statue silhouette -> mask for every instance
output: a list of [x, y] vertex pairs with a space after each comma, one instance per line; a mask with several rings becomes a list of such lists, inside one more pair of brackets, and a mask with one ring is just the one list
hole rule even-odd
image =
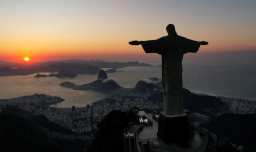
[[169, 24], [166, 28], [168, 35], [155, 40], [139, 41], [132, 41], [128, 43], [131, 45], [141, 45], [146, 53], [159, 53], [162, 57], [162, 82], [164, 90], [164, 103], [163, 109], [164, 107], [163, 115], [181, 115], [183, 114], [182, 83], [182, 60], [184, 54], [189, 52], [196, 53], [199, 49], [200, 45], [206, 45], [209, 43], [204, 41], [199, 42], [182, 37], [176, 34], [175, 27], [173, 24]]

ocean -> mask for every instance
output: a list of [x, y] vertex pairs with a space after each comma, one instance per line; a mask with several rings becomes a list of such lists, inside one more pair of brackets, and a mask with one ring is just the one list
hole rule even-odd
[[[240, 97], [248, 99], [256, 100], [256, 65], [220, 65], [216, 64], [208, 65], [185, 65], [183, 67], [183, 86], [193, 92], [199, 93], [203, 93], [211, 95], [215, 95], [233, 97]], [[53, 96], [58, 96], [66, 100], [53, 106], [61, 108], [71, 108], [71, 106], [82, 107], [95, 101], [99, 100], [108, 96], [107, 94], [100, 92], [85, 90], [73, 90], [59, 86], [60, 83], [67, 81], [73, 82], [78, 85], [89, 83], [97, 79], [97, 75], [87, 75], [89, 74], [79, 75], [74, 79], [50, 77], [40, 78], [34, 78], [36, 73], [23, 76], [8, 76], [0, 77], [0, 99], [6, 99], [35, 94], [36, 93], [41, 94], [45, 94]], [[157, 64], [152, 67], [127, 67], [118, 69], [124, 72], [108, 73], [108, 77], [115, 80], [119, 85], [125, 88], [133, 88], [139, 80], [152, 77], [161, 78], [161, 68]], [[49, 73], [40, 73], [43, 74], [51, 74]]]

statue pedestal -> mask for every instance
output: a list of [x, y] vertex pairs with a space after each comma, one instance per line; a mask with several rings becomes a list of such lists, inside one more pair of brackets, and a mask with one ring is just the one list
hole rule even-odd
[[158, 129], [157, 136], [166, 142], [178, 142], [186, 140], [189, 136], [190, 134], [189, 123], [189, 119], [186, 114], [176, 115], [170, 115], [168, 116], [161, 113], [160, 114], [158, 121]]

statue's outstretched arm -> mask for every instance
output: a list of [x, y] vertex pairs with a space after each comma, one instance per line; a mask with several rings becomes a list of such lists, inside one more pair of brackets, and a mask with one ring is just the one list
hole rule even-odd
[[129, 44], [132, 45], [140, 45], [141, 43], [141, 41], [140, 41], [134, 40], [136, 41], [130, 41]]
[[201, 40], [200, 45], [208, 45], [208, 42], [204, 41], [202, 41]]

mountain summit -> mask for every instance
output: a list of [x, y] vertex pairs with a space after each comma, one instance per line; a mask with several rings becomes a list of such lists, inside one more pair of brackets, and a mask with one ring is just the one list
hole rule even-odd
[[98, 79], [108, 79], [108, 77], [105, 71], [103, 70], [101, 70], [98, 75]]

